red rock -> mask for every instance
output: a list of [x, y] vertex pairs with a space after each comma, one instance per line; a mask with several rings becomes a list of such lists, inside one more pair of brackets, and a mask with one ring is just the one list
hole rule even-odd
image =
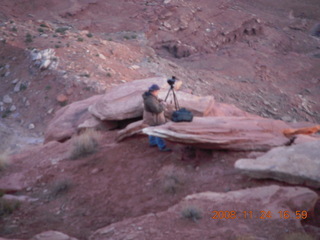
[[61, 141], [69, 138], [77, 132], [78, 125], [82, 124], [84, 122], [88, 119], [92, 118], [92, 115], [88, 111], [88, 107], [99, 99], [102, 95], [97, 95], [87, 99], [70, 104], [62, 108], [56, 112], [54, 117], [49, 123], [45, 132], [45, 143], [52, 141]]
[[149, 86], [154, 83], [159, 85], [162, 89], [169, 87], [167, 83], [165, 78], [148, 78], [150, 79], [136, 80], [128, 83], [122, 84], [106, 92], [99, 100], [94, 103], [89, 107], [89, 111], [96, 117], [101, 120], [121, 120], [139, 117], [141, 117], [143, 112], [143, 101], [142, 96], [143, 92], [147, 91]]
[[277, 120], [255, 117], [194, 117], [193, 122], [183, 122], [177, 123], [173, 122], [169, 122], [164, 125], [155, 127], [150, 127], [143, 129], [143, 133], [156, 136], [161, 137], [170, 141], [195, 146], [206, 149], [220, 149], [243, 150], [254, 150], [265, 151], [277, 146], [283, 146], [289, 141], [282, 133], [283, 129], [288, 128], [288, 125], [284, 122]]
[[[210, 237], [217, 239], [247, 239], [249, 235], [251, 239], [264, 239], [266, 235], [270, 239], [281, 239], [291, 232], [305, 233], [300, 219], [296, 219], [296, 211], [309, 211], [313, 209], [319, 196], [313, 191], [307, 188], [297, 187], [282, 187], [273, 185], [271, 186], [259, 187], [223, 193], [213, 192], [205, 192], [193, 194], [187, 196], [177, 204], [162, 212], [152, 213], [133, 218], [129, 218], [97, 230], [90, 236], [89, 240], [104, 240], [111, 239], [115, 240], [126, 239], [203, 239], [203, 236]], [[292, 219], [284, 219], [282, 214], [285, 211]], [[288, 233], [281, 231], [275, 231], [275, 229], [286, 229]]]
[[63, 94], [59, 94], [56, 99], [59, 103], [63, 103], [67, 102], [68, 98], [67, 96]]

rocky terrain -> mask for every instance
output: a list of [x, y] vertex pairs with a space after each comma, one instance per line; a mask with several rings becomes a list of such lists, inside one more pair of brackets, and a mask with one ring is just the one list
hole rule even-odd
[[[0, 196], [0, 239], [262, 239], [320, 239], [319, 163], [320, 83], [320, 5], [318, 0], [297, 1], [227, 0], [210, 1], [170, 0], [125, 0], [113, 1], [91, 0], [44, 1], [2, 0], [0, 11]], [[175, 75], [179, 81], [177, 92], [181, 105], [191, 110], [196, 116], [192, 123], [170, 123], [158, 128], [145, 128], [141, 125], [142, 105], [141, 95], [150, 83], [156, 82], [163, 87], [163, 99], [168, 89], [166, 79]], [[73, 151], [78, 138], [89, 135], [85, 128], [97, 128], [92, 140], [94, 152], [72, 161]], [[148, 147], [145, 132], [166, 138], [173, 152], [160, 154], [157, 149]]]

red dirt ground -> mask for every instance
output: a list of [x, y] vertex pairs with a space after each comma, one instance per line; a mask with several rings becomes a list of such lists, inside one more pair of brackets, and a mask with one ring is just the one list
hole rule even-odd
[[[25, 91], [11, 95], [19, 111], [19, 115], [11, 115], [0, 120], [13, 131], [13, 143], [23, 136], [41, 139], [46, 126], [52, 115], [47, 113], [52, 108], [56, 111], [61, 107], [55, 99], [60, 92], [68, 95], [68, 103], [100, 93], [125, 81], [154, 76], [176, 76], [184, 82], [183, 90], [199, 95], [213, 95], [217, 101], [233, 104], [249, 112], [267, 117], [289, 121], [299, 121], [320, 122], [320, 60], [318, 56], [320, 47], [319, 38], [310, 36], [310, 29], [320, 21], [320, 6], [318, 0], [298, 1], [227, 0], [173, 1], [166, 5], [161, 1], [120, 0], [116, 1], [87, 0], [61, 1], [47, 0], [17, 1], [3, 0], [0, 7], [0, 18], [6, 25], [0, 25], [1, 37], [5, 37], [7, 44], [0, 43], [0, 65], [10, 64], [12, 74], [6, 78], [1, 76], [0, 97], [12, 91], [12, 80], [19, 78], [32, 83]], [[10, 182], [9, 175], [22, 176], [25, 188], [16, 194], [40, 199], [33, 203], [24, 203], [13, 214], [0, 219], [0, 235], [9, 238], [28, 238], [45, 230], [57, 230], [81, 239], [86, 239], [95, 230], [126, 218], [164, 210], [178, 202], [187, 195], [198, 192], [211, 191], [223, 192], [272, 184], [287, 185], [273, 180], [255, 180], [239, 174], [233, 167], [235, 161], [250, 154], [245, 152], [205, 151], [170, 143], [174, 153], [159, 153], [157, 149], [147, 147], [147, 138], [137, 137], [115, 144], [116, 131], [104, 132], [99, 151], [95, 154], [80, 160], [70, 161], [67, 157], [72, 143], [51, 143], [45, 146], [31, 147], [13, 156], [12, 163], [5, 171], [0, 172], [1, 180]], [[58, 69], [51, 71], [41, 71], [33, 67], [25, 49], [34, 47], [39, 49], [54, 48], [60, 63]], [[320, 227], [320, 203], [318, 200], [314, 216], [302, 224]], [[41, 37], [38, 30], [41, 23], [53, 26], [45, 30], [46, 37]], [[54, 29], [65, 26], [72, 27], [65, 35], [57, 34]], [[69, 186], [68, 191], [56, 194], [57, 185]], [[32, 43], [25, 43], [25, 36], [28, 32], [35, 36]], [[27, 97], [31, 103], [28, 108], [24, 107], [21, 97]], [[255, 34], [245, 34], [243, 24], [249, 29], [254, 28]], [[229, 41], [228, 30], [238, 37]], [[31, 131], [26, 128], [31, 122], [37, 127]], [[184, 29], [174, 30], [186, 23], [190, 24]], [[18, 152], [20, 148], [8, 145], [11, 150]], [[131, 65], [139, 65], [139, 70], [130, 69]], [[181, 53], [191, 53], [190, 57], [181, 57]], [[78, 76], [89, 72], [90, 78]], [[93, 38], [85, 37], [89, 32], [93, 34]], [[246, 19], [257, 19], [247, 24]], [[107, 59], [98, 58], [102, 53]], [[215, 30], [222, 32], [214, 36]], [[13, 27], [18, 28], [17, 32], [12, 31]], [[78, 41], [80, 36], [85, 42]], [[226, 31], [221, 30], [222, 25]]]

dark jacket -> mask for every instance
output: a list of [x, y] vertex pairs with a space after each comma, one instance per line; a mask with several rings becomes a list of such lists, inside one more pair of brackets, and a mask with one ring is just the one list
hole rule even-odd
[[142, 95], [144, 103], [144, 108], [143, 119], [145, 124], [147, 124], [151, 126], [155, 126], [163, 124], [167, 121], [165, 121], [164, 110], [164, 106], [159, 99], [150, 92], [146, 92]]

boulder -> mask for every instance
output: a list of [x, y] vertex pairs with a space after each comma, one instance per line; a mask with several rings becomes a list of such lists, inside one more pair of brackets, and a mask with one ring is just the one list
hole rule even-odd
[[36, 235], [29, 240], [76, 240], [78, 239], [69, 236], [63, 233], [55, 231], [48, 231]]
[[150, 135], [161, 137], [170, 141], [184, 144], [193, 145], [200, 148], [209, 149], [249, 150], [253, 151], [265, 151], [277, 146], [281, 146], [287, 144], [289, 140], [282, 134], [283, 129], [288, 128], [288, 125], [283, 121], [257, 117], [194, 117], [193, 122], [182, 122], [178, 123], [174, 122], [169, 122], [161, 126], [144, 128], [143, 133]]
[[154, 83], [159, 85], [163, 89], [162, 91], [166, 92], [169, 88], [169, 86], [166, 79], [158, 77], [159, 78], [150, 78], [141, 80], [137, 80], [127, 83], [122, 84], [107, 91], [99, 100], [92, 104], [89, 108], [89, 112], [101, 120], [121, 120], [134, 118], [141, 117], [143, 113], [143, 103], [142, 94], [149, 89], [147, 88]]
[[306, 236], [305, 231], [301, 223], [302, 216], [308, 218], [308, 211], [312, 210], [316, 203], [318, 196], [315, 192], [306, 188], [298, 187], [282, 187], [274, 185], [228, 192], [228, 193], [207, 192], [197, 193], [186, 197], [177, 204], [162, 212], [148, 214], [134, 218], [126, 219], [95, 231], [89, 238], [90, 240], [151, 239], [157, 240], [164, 239], [272, 239], [283, 239], [293, 232], [299, 234], [299, 236]]
[[[175, 91], [175, 94], [177, 98], [179, 106], [182, 108], [185, 108], [192, 112], [195, 116], [207, 116], [211, 111], [211, 110], [215, 104], [215, 101], [213, 96], [204, 96], [204, 97], [192, 95], [192, 94], [180, 91]], [[169, 105], [169, 112], [171, 113], [175, 110], [174, 107], [174, 99], [173, 94], [174, 93], [170, 92], [166, 101]], [[162, 91], [159, 95], [159, 98], [165, 100], [168, 93], [168, 91], [166, 92]]]
[[270, 178], [293, 184], [303, 184], [311, 187], [320, 188], [320, 140], [290, 146], [288, 147], [280, 147], [272, 149], [264, 155], [255, 159], [239, 159], [235, 164], [235, 168], [239, 170], [243, 173], [251, 177], [260, 179], [265, 178]]
[[88, 110], [89, 106], [99, 100], [103, 95], [97, 95], [81, 101], [74, 102], [62, 108], [56, 112], [54, 117], [49, 123], [47, 128], [45, 132], [45, 143], [51, 141], [61, 141], [65, 140], [69, 138], [77, 132], [78, 126], [86, 121], [92, 117]]
[[24, 190], [27, 186], [25, 180], [24, 182], [24, 177], [23, 173], [17, 172], [19, 173], [14, 173], [8, 176], [8, 175], [1, 177], [0, 182], [0, 192], [7, 193], [15, 193]]

